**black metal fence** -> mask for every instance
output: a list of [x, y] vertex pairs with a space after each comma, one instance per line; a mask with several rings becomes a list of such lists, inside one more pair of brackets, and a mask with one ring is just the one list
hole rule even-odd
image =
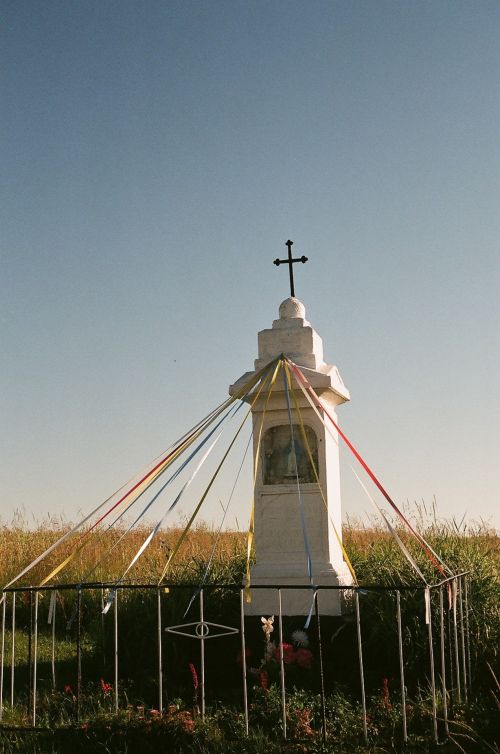
[[[30, 725], [36, 729], [40, 695], [48, 689], [62, 688], [71, 679], [76, 722], [80, 719], [84, 683], [101, 678], [117, 712], [126, 701], [125, 689], [131, 686], [161, 712], [172, 700], [186, 692], [185, 671], [192, 657], [200, 673], [196, 677], [196, 695], [202, 717], [221, 699], [241, 709], [247, 734], [249, 729], [249, 691], [258, 675], [249, 656], [250, 649], [264, 645], [262, 618], [245, 614], [245, 589], [240, 585], [213, 584], [204, 586], [133, 584], [119, 585], [98, 583], [48, 587], [11, 588], [4, 591], [1, 616], [0, 725], [10, 707], [24, 705]], [[403, 742], [408, 741], [407, 696], [425, 685], [433, 705], [429, 733], [436, 742], [448, 736], [448, 724], [454, 704], [467, 701], [472, 680], [468, 573], [463, 573], [431, 586], [348, 586], [311, 588], [311, 611], [307, 630], [315, 653], [307, 684], [321, 696], [321, 731], [327, 738], [327, 691], [338, 681], [348, 682], [360, 702], [364, 740], [368, 741], [367, 716], [367, 694], [380, 677], [379, 664], [385, 663], [397, 688]], [[287, 699], [292, 669], [287, 656], [286, 631], [304, 626], [305, 618], [282, 615], [282, 594], [295, 587], [275, 584], [276, 603], [273, 652], [277, 669], [276, 683], [281, 696], [282, 737], [287, 738]], [[340, 588], [352, 607], [343, 617], [321, 615], [321, 591]], [[116, 589], [110, 613], [103, 615], [104, 604]], [[218, 666], [209, 660], [218, 655]], [[64, 639], [64, 658], [59, 650]]]

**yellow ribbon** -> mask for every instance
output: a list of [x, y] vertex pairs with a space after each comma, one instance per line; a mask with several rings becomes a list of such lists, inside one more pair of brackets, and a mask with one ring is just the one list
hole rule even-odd
[[[79, 545], [77, 544], [71, 553], [57, 566], [40, 582], [39, 587], [42, 587], [61, 572], [90, 542], [91, 538], [87, 538]], [[162, 466], [157, 471], [152, 478], [144, 481], [134, 492], [135, 493], [132, 501], [127, 499], [122, 502], [127, 504], [130, 507], [137, 499], [163, 472], [166, 468], [166, 466]], [[97, 542], [99, 542], [99, 538], [102, 538], [105, 532], [101, 530], [96, 530], [94, 534], [98, 537]], [[119, 543], [115, 543], [114, 547]], [[84, 532], [84, 537], [87, 537]], [[109, 552], [105, 554], [108, 556]]]
[[[248, 382], [238, 393], [229, 398], [210, 414], [199, 424], [198, 428], [192, 435], [187, 437], [171, 455], [134, 490], [133, 498], [126, 496], [117, 508], [117, 512], [125, 507], [126, 510], [132, 506], [143, 492], [147, 490], [168, 467], [188, 448], [194, 443], [208, 426], [227, 408], [245, 393], [252, 381]], [[91, 540], [88, 536], [91, 530], [82, 536], [86, 539], [79, 546], [77, 542], [73, 551], [40, 582], [39, 587], [43, 586], [56, 576], [88, 545]], [[123, 534], [111, 549], [115, 548], [123, 538]], [[102, 537], [105, 533], [99, 530], [94, 533]], [[259, 373], [259, 377], [267, 367], [264, 367]], [[109, 556], [111, 550], [105, 554], [105, 558]]]
[[280, 359], [276, 365], [275, 370], [270, 383], [269, 390], [265, 403], [259, 430], [254, 459], [254, 470], [253, 489], [251, 510], [249, 528], [247, 538], [247, 554], [246, 565], [245, 588], [245, 599], [247, 603], [251, 603], [250, 580], [250, 564], [251, 554], [254, 536], [255, 524], [255, 487], [260, 457], [260, 449], [264, 419], [273, 388], [279, 372], [284, 362]]
[[311, 449], [308, 441], [302, 416], [294, 389], [292, 385], [290, 370], [288, 365], [285, 361], [285, 371], [289, 388], [294, 402], [295, 408], [299, 421], [301, 433], [308, 455], [321, 496], [337, 541], [341, 549], [344, 559], [356, 585], [357, 585], [357, 578], [354, 569], [335, 525], [329, 513], [328, 506], [320, 481], [317, 468], [313, 458]]
[[[269, 373], [262, 381], [255, 396], [252, 401], [250, 406], [234, 437], [222, 458], [207, 486], [202, 496], [170, 555], [159, 579], [158, 584], [160, 585], [167, 573], [171, 563], [185, 539], [189, 530], [209, 492], [221, 468], [233, 446], [262, 391], [264, 386], [269, 380]], [[270, 365], [266, 365], [253, 376], [249, 381], [238, 393], [238, 397], [241, 397], [249, 392], [257, 383], [265, 372], [269, 369]]]
[[[406, 547], [390, 523], [380, 507], [371, 495], [351, 464], [347, 463], [349, 467], [368, 498], [380, 514], [387, 526], [391, 534], [407, 559], [410, 564], [421, 578], [427, 583], [422, 573]], [[312, 408], [338, 446], [338, 441], [334, 436], [332, 431], [324, 419], [320, 414], [305, 388], [297, 378], [295, 378], [302, 392]], [[311, 388], [313, 393], [320, 404], [318, 397]], [[431, 550], [438, 559], [440, 558]], [[446, 568], [448, 567], [443, 563]]]

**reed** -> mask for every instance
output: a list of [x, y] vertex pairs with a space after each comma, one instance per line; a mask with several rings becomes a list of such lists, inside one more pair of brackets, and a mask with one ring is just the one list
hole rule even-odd
[[[497, 532], [483, 524], [458, 524], [454, 521], [425, 521], [417, 507], [418, 517], [414, 525], [453, 570], [472, 570], [474, 580], [495, 582], [498, 578], [500, 559], [500, 538]], [[210, 578], [215, 582], [239, 581], [243, 572], [246, 549], [246, 533], [225, 530], [220, 534], [210, 525], [200, 521], [190, 530], [173, 563], [169, 576], [180, 583], [194, 577], [204, 569], [214, 549]], [[122, 528], [104, 530], [93, 534], [57, 579], [62, 583], [107, 582], [118, 579], [150, 532], [148, 526], [140, 526], [128, 533]], [[361, 584], [416, 583], [415, 574], [388, 532], [375, 524], [364, 525], [358, 522], [349, 522], [343, 531], [344, 542]], [[0, 523], [0, 580], [3, 585], [15, 576], [38, 554], [46, 549], [70, 529], [71, 525], [58, 519], [48, 518], [31, 527], [19, 515], [10, 524]], [[182, 531], [180, 527], [171, 527], [160, 531], [128, 575], [129, 580], [139, 583], [155, 583]], [[19, 586], [35, 585], [71, 552], [78, 539], [73, 538], [58, 548], [19, 582]], [[437, 576], [430, 562], [413, 538], [399, 527], [398, 533], [430, 582], [435, 581]]]
[[[470, 571], [470, 590], [469, 613], [474, 672], [474, 691], [470, 715], [464, 718], [458, 709], [453, 731], [456, 739], [463, 742], [460, 726], [472, 723], [486, 735], [493, 708], [498, 703], [498, 684], [493, 673], [500, 634], [499, 535], [485, 525], [441, 521], [417, 508], [412, 523], [454, 571]], [[227, 530], [220, 534], [211, 526], [200, 522], [188, 533], [169, 574], [169, 581], [182, 585], [197, 584], [205, 577], [208, 583], [242, 583], [246, 559], [246, 534]], [[418, 579], [390, 535], [378, 525], [350, 522], [343, 529], [344, 542], [361, 585], [418, 585]], [[387, 648], [394, 645], [395, 626], [394, 595], [368, 591], [361, 594], [368, 687], [377, 710], [383, 697], [382, 679], [397, 688], [397, 660]], [[59, 577], [59, 583], [112, 582], [119, 578], [150, 531], [146, 526], [127, 533], [124, 529], [103, 531], [93, 536]], [[18, 515], [11, 523], [0, 525], [0, 583], [5, 584], [35, 557], [71, 528], [67, 522], [48, 518], [31, 527]], [[124, 646], [121, 656], [122, 667], [144, 672], [143, 687], [149, 694], [148, 679], [154, 672], [154, 661], [147, 665], [148, 648], [143, 645], [144, 637], [154, 635], [155, 607], [154, 595], [145, 596], [139, 592], [125, 592], [120, 596], [121, 634]], [[413, 669], [420, 672], [427, 661], [426, 631], [423, 622], [423, 594], [420, 588], [403, 593], [405, 648], [408, 679]], [[181, 534], [181, 527], [161, 530], [129, 575], [129, 581], [137, 583], [156, 583], [170, 552]], [[90, 677], [92, 657], [102, 652], [101, 639], [100, 590], [91, 590], [86, 596], [86, 616], [84, 656], [86, 660], [85, 677]], [[351, 717], [360, 718], [345, 693], [339, 691], [334, 706], [339, 729], [332, 729], [330, 735], [337, 738], [338, 752], [349, 739], [346, 731], [354, 731], [349, 751], [366, 751], [352, 742], [360, 733], [352, 727]], [[58, 625], [57, 653], [62, 668], [60, 673], [73, 673], [74, 640], [61, 620]], [[27, 609], [26, 600], [18, 599], [17, 663], [20, 681], [25, 675]], [[19, 586], [36, 584], [69, 553], [74, 543], [69, 542], [26, 576]], [[193, 590], [184, 589], [165, 597], [165, 618], [178, 623]], [[430, 582], [439, 580], [429, 560], [415, 541], [399, 528], [398, 533]], [[40, 634], [39, 661], [48, 663], [51, 649], [50, 637], [46, 630]], [[232, 609], [221, 589], [207, 597], [207, 604], [216, 599], [221, 615]], [[60, 604], [66, 619], [71, 615], [75, 594], [64, 594]], [[424, 702], [413, 702], [414, 715], [422, 714], [424, 727], [428, 726], [429, 712]], [[303, 722], [303, 700], [299, 702], [296, 720]], [[5, 668], [9, 668], [10, 642], [7, 636]], [[485, 743], [486, 748], [474, 748], [469, 751], [497, 751]], [[65, 693], [59, 690], [54, 697], [58, 705]], [[314, 706], [310, 699], [307, 706], [308, 721]], [[230, 664], [225, 656], [220, 668]], [[267, 749], [273, 741], [265, 739]], [[373, 725], [380, 725], [375, 715]], [[269, 710], [270, 720], [276, 711]]]

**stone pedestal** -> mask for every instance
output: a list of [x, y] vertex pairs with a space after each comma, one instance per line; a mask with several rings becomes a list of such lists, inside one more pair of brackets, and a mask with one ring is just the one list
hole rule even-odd
[[[338, 444], [326, 429], [299, 389], [295, 391], [326, 504], [323, 499], [304, 445], [300, 423], [291, 398], [293, 430], [290, 429], [284, 382], [280, 375], [274, 387], [265, 412], [255, 490], [255, 541], [256, 563], [251, 572], [251, 586], [283, 585], [304, 586], [304, 589], [282, 590], [283, 615], [308, 615], [312, 597], [308, 573], [304, 529], [307, 537], [312, 564], [313, 582], [317, 585], [350, 585], [352, 580], [333, 530], [332, 521], [341, 537], [341, 507]], [[273, 321], [273, 327], [258, 333], [259, 358], [254, 362], [256, 372], [283, 352], [298, 365], [335, 420], [335, 408], [351, 398], [336, 367], [324, 363], [322, 340], [306, 320], [304, 305], [295, 298], [288, 298], [280, 305], [280, 319]], [[278, 612], [278, 598], [276, 589], [253, 589], [251, 602], [245, 607], [247, 615], [270, 615]], [[322, 615], [340, 615], [342, 611], [342, 594], [340, 590], [320, 590], [318, 599]], [[253, 409], [253, 438], [255, 455], [267, 395], [263, 393]], [[234, 395], [254, 374], [249, 371], [230, 387], [229, 392]], [[299, 476], [304, 518], [303, 526], [296, 476], [296, 467]]]

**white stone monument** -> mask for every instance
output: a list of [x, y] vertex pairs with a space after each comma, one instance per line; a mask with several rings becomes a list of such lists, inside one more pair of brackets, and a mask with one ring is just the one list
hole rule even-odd
[[[338, 445], [318, 417], [298, 387], [294, 389], [327, 506], [324, 502], [307, 451], [303, 447], [303, 436], [292, 398], [291, 403], [295, 459], [291, 452], [291, 433], [284, 380], [281, 374], [275, 384], [265, 412], [255, 488], [255, 543], [256, 563], [251, 571], [251, 585], [303, 585], [306, 589], [282, 590], [283, 615], [307, 615], [311, 608], [312, 598], [304, 537], [305, 528], [312, 566], [313, 584], [318, 585], [350, 585], [352, 581], [332, 526], [332, 521], [341, 538], [341, 501]], [[256, 371], [283, 353], [297, 364], [334, 419], [336, 407], [351, 399], [337, 369], [324, 362], [322, 339], [305, 319], [305, 307], [296, 297], [289, 297], [279, 307], [279, 319], [275, 320], [271, 329], [264, 329], [258, 333], [258, 359], [254, 360]], [[278, 613], [277, 593], [275, 589], [252, 589], [252, 600], [245, 608], [248, 615], [268, 615]], [[341, 590], [319, 590], [318, 598], [321, 615], [341, 615], [343, 599]], [[267, 395], [263, 392], [253, 408], [253, 427], [254, 459], [258, 448], [258, 438]], [[249, 371], [228, 389], [232, 396], [250, 379], [253, 373]], [[302, 522], [297, 484], [297, 473], [300, 481], [305, 527]]]

